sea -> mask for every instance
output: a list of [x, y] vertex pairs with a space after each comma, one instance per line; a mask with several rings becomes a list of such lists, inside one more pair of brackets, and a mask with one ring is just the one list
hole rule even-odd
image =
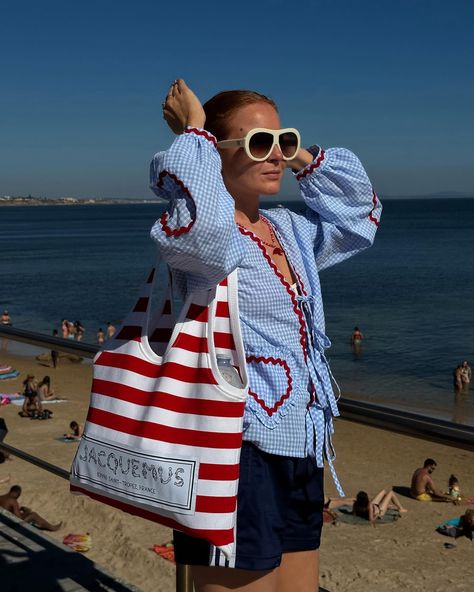
[[[344, 397], [370, 402], [474, 426], [474, 391], [458, 394], [453, 391], [453, 368], [464, 359], [474, 364], [474, 198], [383, 199], [384, 211], [374, 247], [321, 273], [327, 333], [332, 342], [327, 356]], [[164, 207], [156, 203], [20, 207], [0, 207], [0, 309], [8, 309], [15, 327], [51, 335], [54, 328], [60, 329], [60, 319], [79, 320], [86, 329], [85, 340], [95, 344], [97, 331], [109, 322], [117, 325], [134, 303], [138, 290], [154, 261], [156, 252], [148, 233]], [[364, 335], [362, 347], [356, 351], [350, 345], [350, 335], [357, 325]], [[301, 210], [302, 202], [290, 201], [281, 204], [295, 211]]]

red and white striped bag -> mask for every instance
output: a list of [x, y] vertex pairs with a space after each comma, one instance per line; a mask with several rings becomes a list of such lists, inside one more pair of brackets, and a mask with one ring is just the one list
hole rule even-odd
[[[243, 416], [248, 384], [238, 311], [236, 270], [213, 289], [192, 293], [188, 296], [173, 331], [172, 302], [169, 289], [155, 319], [150, 321], [151, 296], [156, 275], [157, 267], [150, 275], [137, 303], [114, 338], [108, 339], [94, 360], [91, 401], [83, 435], [71, 469], [71, 491], [86, 495], [107, 504], [209, 541], [230, 558], [233, 548]], [[224, 380], [217, 367], [216, 354], [228, 354], [242, 379], [242, 388], [234, 387]], [[158, 356], [160, 345], [164, 354]]]

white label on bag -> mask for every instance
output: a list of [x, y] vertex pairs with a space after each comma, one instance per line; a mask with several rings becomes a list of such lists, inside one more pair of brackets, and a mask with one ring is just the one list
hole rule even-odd
[[147, 505], [193, 515], [195, 503], [195, 487], [198, 465], [198, 461], [162, 457], [143, 452], [137, 452], [83, 435], [74, 462], [72, 470], [75, 478], [91, 487], [98, 486], [101, 490], [105, 490], [118, 497], [125, 497], [142, 505]]

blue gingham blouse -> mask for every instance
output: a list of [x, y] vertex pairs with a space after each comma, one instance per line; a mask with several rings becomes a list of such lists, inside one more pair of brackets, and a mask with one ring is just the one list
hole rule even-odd
[[202, 129], [187, 128], [183, 134], [177, 136], [169, 150], [156, 154], [150, 166], [150, 186], [157, 195], [169, 201], [169, 207], [150, 231], [168, 265], [174, 270], [178, 284], [183, 292], [212, 287], [238, 267], [238, 291], [241, 326], [248, 367], [249, 387], [244, 419], [244, 438], [267, 453], [293, 457], [314, 456], [318, 467], [323, 467], [326, 457], [339, 490], [332, 464], [335, 455], [332, 447], [333, 417], [339, 415], [325, 352], [331, 343], [326, 335], [321, 292], [318, 271], [340, 262], [371, 245], [380, 220], [381, 205], [359, 160], [348, 149], [338, 148], [324, 150], [312, 146], [313, 162], [295, 174], [306, 209], [305, 213], [295, 213], [285, 208], [261, 210], [261, 214], [271, 223], [297, 279], [298, 291], [294, 291], [278, 271], [263, 243], [252, 233], [234, 222], [234, 200], [225, 187], [221, 173], [221, 161], [214, 136]]

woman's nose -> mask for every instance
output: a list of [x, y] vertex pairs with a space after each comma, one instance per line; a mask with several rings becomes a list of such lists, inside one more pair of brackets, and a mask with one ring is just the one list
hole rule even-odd
[[269, 161], [277, 161], [281, 162], [283, 159], [283, 155], [281, 150], [279, 144], [275, 143], [270, 154], [268, 158]]

